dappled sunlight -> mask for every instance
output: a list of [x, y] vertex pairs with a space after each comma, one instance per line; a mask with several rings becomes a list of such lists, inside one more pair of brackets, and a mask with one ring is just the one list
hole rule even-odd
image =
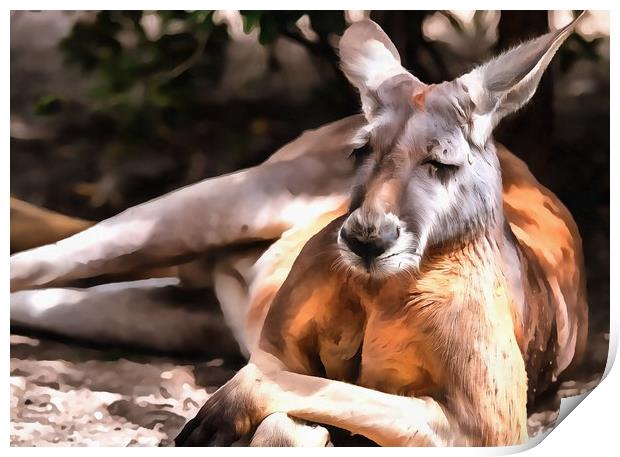
[[[177, 433], [187, 418], [191, 417], [218, 385], [197, 384], [193, 366], [176, 364], [163, 358], [135, 359], [119, 359], [110, 352], [78, 348], [39, 339], [37, 346], [31, 346], [32, 341], [16, 336], [11, 336], [12, 351], [10, 384], [11, 390], [11, 436], [16, 438], [12, 445], [28, 446], [34, 443], [40, 446], [57, 445], [152, 446], [169, 443], [168, 437]], [[231, 376], [225, 367], [219, 368], [221, 361], [209, 365], [212, 372], [222, 372], [218, 380], [211, 374], [211, 379], [219, 383]], [[41, 355], [60, 358], [56, 360], [42, 360]]]

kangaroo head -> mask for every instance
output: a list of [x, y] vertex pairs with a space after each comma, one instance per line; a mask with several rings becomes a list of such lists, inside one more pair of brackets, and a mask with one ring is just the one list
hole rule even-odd
[[339, 44], [342, 70], [359, 92], [367, 124], [358, 134], [359, 144], [367, 144], [358, 169], [352, 194], [350, 211], [339, 232], [338, 245], [344, 263], [357, 273], [381, 276], [418, 268], [426, 252], [433, 247], [461, 245], [503, 224], [501, 174], [492, 138], [492, 130], [504, 116], [520, 108], [532, 97], [545, 70], [556, 51], [573, 30], [576, 20], [564, 28], [522, 44], [453, 80], [435, 85], [426, 85], [402, 67], [398, 51], [380, 27], [369, 19], [350, 25]]

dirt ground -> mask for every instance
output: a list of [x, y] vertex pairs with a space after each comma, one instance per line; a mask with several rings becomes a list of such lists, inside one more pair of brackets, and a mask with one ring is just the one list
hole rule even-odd
[[[216, 359], [205, 361], [189, 360], [108, 349], [84, 347], [72, 342], [62, 342], [40, 337], [11, 335], [11, 422], [10, 441], [13, 446], [169, 446], [186, 421], [194, 415], [210, 394], [234, 375], [240, 363]], [[591, 354], [583, 370], [572, 379], [563, 383], [558, 392], [558, 396], [576, 395], [591, 390], [598, 383], [607, 357], [608, 334], [597, 334], [592, 339]], [[539, 404], [530, 415], [528, 424], [532, 436], [553, 426], [559, 404], [557, 396]]]
[[91, 445], [110, 446], [148, 446], [169, 445], [186, 421], [194, 415], [211, 393], [233, 376], [238, 366], [231, 367], [220, 358], [199, 363], [149, 355], [120, 353], [115, 350], [93, 349], [41, 338], [11, 335], [11, 446], [87, 446]]

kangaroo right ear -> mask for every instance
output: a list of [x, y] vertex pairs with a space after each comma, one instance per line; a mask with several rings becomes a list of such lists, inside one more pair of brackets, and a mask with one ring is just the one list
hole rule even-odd
[[351, 83], [357, 88], [360, 93], [363, 111], [368, 121], [372, 122], [380, 109], [410, 102], [416, 85], [425, 86], [421, 82], [402, 67], [399, 54], [394, 45], [382, 29], [372, 20], [366, 19], [354, 23], [346, 30], [339, 43], [339, 49], [342, 70]]
[[459, 78], [461, 82], [467, 89], [471, 99], [475, 106], [475, 115], [482, 120], [475, 129], [475, 137], [480, 139], [476, 142], [483, 143], [497, 123], [505, 116], [517, 110], [529, 101], [535, 92], [543, 74], [557, 50], [566, 39], [573, 31], [577, 22], [584, 16], [584, 12], [562, 29], [544, 35], [521, 44], [511, 49]]

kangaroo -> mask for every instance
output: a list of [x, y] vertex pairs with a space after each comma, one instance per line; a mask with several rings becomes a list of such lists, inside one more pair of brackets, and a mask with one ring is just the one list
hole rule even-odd
[[[265, 320], [248, 365], [218, 390], [176, 438], [176, 445], [228, 445], [258, 427], [255, 435], [283, 438], [292, 418], [342, 428], [386, 446], [456, 445], [499, 446], [523, 443], [527, 438], [526, 419], [528, 398], [546, 390], [563, 371], [580, 362], [587, 330], [587, 307], [578, 234], [570, 217], [541, 186], [510, 187], [528, 178], [527, 169], [495, 147], [491, 131], [504, 116], [520, 108], [531, 98], [549, 62], [575, 24], [525, 43], [454, 80], [427, 86], [401, 66], [397, 49], [377, 24], [367, 19], [349, 27], [339, 42], [342, 70], [359, 92], [366, 123], [356, 136], [370, 147], [361, 152], [347, 212], [332, 219], [306, 243], [272, 299], [250, 305], [263, 311]], [[568, 270], [555, 271], [559, 259], [568, 263]], [[509, 175], [508, 186], [502, 184], [502, 173]]]
[[[513, 444], [525, 440], [525, 406], [578, 364], [584, 352], [588, 320], [581, 242], [574, 220], [561, 202], [535, 179], [521, 160], [491, 138], [492, 127], [504, 116], [528, 101], [553, 55], [575, 24], [527, 43], [451, 82], [427, 87], [400, 67], [397, 50], [376, 24], [366, 20], [351, 27], [339, 43], [345, 73], [360, 92], [364, 114], [352, 116], [304, 133], [256, 167], [206, 180], [135, 207], [100, 223], [64, 220], [43, 242], [63, 240], [11, 255], [11, 322], [84, 339], [132, 344], [173, 351], [204, 348], [217, 327], [209, 316], [168, 304], [171, 278], [115, 283], [84, 289], [58, 287], [77, 279], [109, 274], [116, 278], [177, 276], [185, 286], [212, 284], [236, 341], [251, 363], [218, 391], [176, 439], [179, 445], [228, 444], [247, 433], [253, 445], [326, 445], [330, 438], [327, 429], [309, 423], [334, 425], [387, 445], [458, 444]], [[47, 213], [27, 211], [13, 198], [11, 220], [35, 215], [43, 231]], [[37, 239], [22, 240], [12, 230], [11, 243], [17, 251], [41, 244]]]

